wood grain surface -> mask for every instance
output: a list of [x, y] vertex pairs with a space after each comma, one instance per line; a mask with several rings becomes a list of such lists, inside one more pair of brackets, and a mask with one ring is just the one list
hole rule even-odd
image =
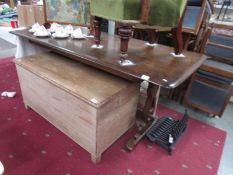
[[69, 137], [91, 154], [91, 158], [94, 163], [98, 163], [101, 159], [101, 154], [116, 140], [134, 124], [139, 94], [139, 85], [95, 69], [73, 60], [68, 59], [60, 55], [48, 52], [43, 54], [35, 55], [15, 60], [24, 102], [25, 106], [34, 110]]
[[207, 58], [203, 54], [185, 51], [183, 53], [185, 57], [183, 58], [178, 58], [171, 55], [173, 48], [162, 45], [158, 45], [155, 47], [148, 47], [143, 40], [130, 39], [128, 52], [130, 60], [137, 64], [133, 66], [121, 66], [118, 62], [120, 59], [119, 54], [120, 40], [118, 36], [110, 35], [103, 33], [101, 35], [101, 44], [105, 47], [101, 49], [90, 48], [94, 43], [93, 39], [78, 40], [68, 39], [38, 38], [34, 36], [26, 30], [13, 31], [12, 33], [29, 40], [34, 43], [50, 49], [56, 52], [83, 63], [93, 66], [98, 69], [101, 69], [112, 74], [134, 81], [142, 81], [141, 75], [146, 75], [150, 77], [149, 82], [153, 84], [169, 88], [175, 88], [192, 74], [203, 62]]

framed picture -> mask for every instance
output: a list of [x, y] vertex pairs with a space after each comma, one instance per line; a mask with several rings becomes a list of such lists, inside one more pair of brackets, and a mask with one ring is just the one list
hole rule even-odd
[[90, 24], [90, 0], [44, 0], [45, 10], [45, 17], [47, 22], [54, 22], [62, 24], [68, 24], [84, 26], [89, 26]]

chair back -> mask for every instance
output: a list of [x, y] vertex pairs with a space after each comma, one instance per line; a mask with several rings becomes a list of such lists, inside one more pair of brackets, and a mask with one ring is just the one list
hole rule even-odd
[[201, 44], [200, 51], [208, 55], [208, 59], [206, 60], [192, 77], [187, 90], [185, 94], [184, 100], [184, 104], [194, 107], [215, 116], [221, 117], [233, 93], [233, 40], [232, 36], [226, 36], [219, 33], [219, 25], [212, 24], [208, 27]]
[[140, 21], [145, 22], [146, 20], [147, 25], [152, 26], [171, 27], [177, 27], [179, 24], [180, 20], [182, 17], [185, 10], [186, 4], [187, 4], [187, 0], [162, 0], [164, 1], [158, 0], [143, 0], [142, 10], [141, 11], [144, 16], [142, 14], [141, 17], [145, 17]]
[[232, 65], [233, 65], [233, 33], [232, 31], [232, 36], [229, 36], [221, 34], [222, 27], [217, 26], [214, 24], [212, 24], [208, 29], [204, 37], [203, 42], [201, 45], [201, 52], [206, 54], [207, 55], [212, 59], [222, 62]]
[[212, 3], [210, 0], [188, 0], [187, 6], [184, 18], [183, 25], [183, 31], [187, 33], [191, 33], [195, 35], [197, 35], [199, 32], [203, 23], [205, 22], [205, 20], [210, 18], [211, 14], [213, 14], [213, 10]]

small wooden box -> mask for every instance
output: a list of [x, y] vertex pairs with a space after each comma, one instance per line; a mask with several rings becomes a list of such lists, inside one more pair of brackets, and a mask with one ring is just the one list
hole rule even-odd
[[41, 26], [42, 25], [45, 23], [44, 6], [36, 5], [18, 5], [17, 7], [18, 13], [18, 17], [19, 23], [21, 27], [31, 27], [34, 23], [38, 22]]
[[18, 13], [18, 17], [19, 23], [21, 27], [27, 27], [31, 26], [36, 22], [35, 19], [35, 14], [34, 9], [32, 5], [18, 5], [17, 8]]
[[106, 73], [56, 54], [52, 53], [44, 53], [15, 60], [19, 79], [24, 101], [26, 107], [30, 107], [42, 116], [77, 143], [91, 154], [92, 160], [95, 163], [101, 160], [101, 154], [116, 140], [134, 124], [139, 92], [139, 85]]
[[33, 5], [34, 9], [35, 18], [35, 22], [37, 22], [41, 25], [44, 25], [45, 21], [44, 8], [44, 6], [40, 5]]

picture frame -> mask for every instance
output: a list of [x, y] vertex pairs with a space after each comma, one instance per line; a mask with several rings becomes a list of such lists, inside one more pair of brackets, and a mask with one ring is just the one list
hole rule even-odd
[[44, 4], [45, 21], [49, 23], [51, 23], [55, 22], [61, 24], [70, 24], [76, 26], [84, 26], [89, 27], [91, 23], [90, 10], [90, 0], [43, 0]]

